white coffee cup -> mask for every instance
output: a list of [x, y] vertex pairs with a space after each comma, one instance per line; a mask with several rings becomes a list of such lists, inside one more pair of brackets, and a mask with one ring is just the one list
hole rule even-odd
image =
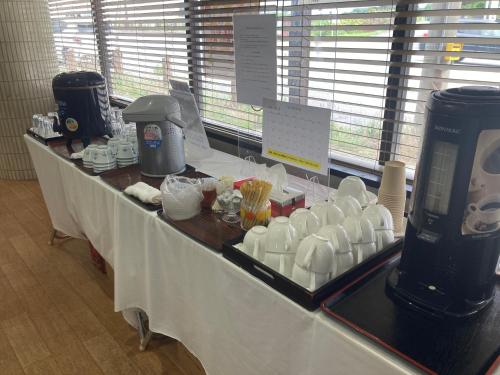
[[376, 247], [377, 239], [376, 232], [371, 222], [367, 218], [361, 217], [357, 218], [353, 217], [348, 217], [344, 222], [343, 226], [345, 229], [351, 243], [353, 250], [354, 263], [357, 264], [376, 252]]
[[[321, 228], [318, 233], [319, 236], [327, 238], [332, 243], [335, 253], [336, 260], [334, 263], [334, 269], [332, 269], [332, 278], [338, 275], [344, 271], [348, 266], [348, 268], [352, 267], [353, 261], [352, 248], [349, 238], [343, 226], [339, 225], [329, 225]], [[347, 254], [340, 257], [339, 254]], [[352, 259], [350, 262], [350, 267], [349, 264], [349, 259]], [[341, 261], [339, 264], [339, 258]]]
[[321, 226], [341, 224], [344, 220], [345, 216], [341, 209], [333, 202], [321, 201], [314, 203], [310, 210], [320, 219]]
[[85, 168], [93, 168], [93, 163], [94, 153], [98, 146], [94, 144], [90, 144], [85, 148], [82, 160]]
[[123, 159], [121, 160], [135, 158], [135, 154], [133, 150], [132, 144], [130, 142], [122, 140], [119, 144], [117, 153], [116, 157], [118, 160]]
[[381, 250], [394, 241], [394, 235], [393, 218], [391, 212], [387, 208], [380, 204], [368, 206], [363, 212], [362, 218], [363, 217], [369, 220], [372, 224], [375, 230], [377, 238], [376, 244], [377, 251]]
[[375, 230], [394, 230], [393, 224], [393, 220], [391, 212], [387, 208], [380, 204], [376, 205], [371, 205], [366, 208], [363, 212], [362, 216], [368, 219], [373, 225]]
[[500, 229], [500, 222], [487, 223], [483, 221], [480, 215], [475, 213], [469, 213], [465, 221], [466, 234], [472, 234], [489, 233], [494, 232]]
[[342, 211], [345, 217], [360, 217], [363, 211], [361, 206], [357, 199], [352, 196], [344, 196], [342, 197], [338, 197], [335, 201], [335, 203]]
[[254, 226], [247, 232], [245, 236], [243, 241], [244, 247], [244, 251], [249, 255], [260, 261], [264, 260], [266, 240], [267, 234], [267, 228], [263, 226]]
[[387, 230], [376, 230], [377, 242], [377, 251], [379, 251], [383, 249], [395, 241], [394, 231], [389, 229]]
[[109, 147], [105, 145], [100, 145], [94, 150], [93, 155], [93, 161], [94, 167], [99, 166], [106, 166], [111, 164], [115, 162], [115, 159]]
[[281, 274], [289, 278], [291, 277], [293, 264], [294, 266], [295, 253], [276, 253], [266, 252], [265, 254], [263, 263], [272, 269]]
[[500, 221], [500, 203], [500, 194], [490, 194], [480, 200], [476, 203], [472, 203], [468, 205], [468, 210], [470, 214], [475, 214], [480, 221], [486, 224], [493, 224]]
[[324, 274], [308, 271], [300, 267], [295, 263], [292, 268], [292, 280], [299, 285], [311, 291], [318, 289], [325, 284], [330, 280], [330, 273]]
[[108, 140], [108, 145], [112, 152], [115, 157], [116, 157], [118, 150], [118, 146], [120, 142], [120, 139], [118, 138], [112, 138]]
[[355, 198], [359, 202], [361, 206], [367, 206], [370, 200], [370, 196], [367, 194], [366, 186], [362, 179], [356, 176], [349, 176], [341, 180], [338, 189], [335, 195], [336, 199], [347, 196], [351, 196]]
[[334, 266], [333, 265], [335, 253], [333, 246], [329, 239], [316, 234], [311, 234], [301, 241], [298, 247], [295, 259], [295, 264], [304, 269], [312, 272], [326, 274], [331, 272]]
[[266, 253], [276, 253], [281, 254], [292, 253], [296, 253], [299, 241], [297, 234], [294, 228], [291, 224], [289, 218], [282, 216], [277, 217], [269, 224], [266, 239]]
[[320, 219], [311, 211], [307, 209], [303, 208], [297, 208], [290, 216], [290, 222], [295, 229], [300, 240], [301, 240], [311, 234], [316, 233], [320, 229], [321, 225]]

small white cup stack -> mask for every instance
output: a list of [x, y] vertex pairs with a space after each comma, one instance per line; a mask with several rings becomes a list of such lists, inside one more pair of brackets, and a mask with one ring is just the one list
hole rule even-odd
[[398, 161], [387, 161], [385, 164], [380, 188], [378, 194], [378, 203], [383, 205], [391, 212], [394, 225], [394, 231], [398, 234], [402, 234], [404, 230], [404, 213], [406, 198], [406, 176], [405, 163]]

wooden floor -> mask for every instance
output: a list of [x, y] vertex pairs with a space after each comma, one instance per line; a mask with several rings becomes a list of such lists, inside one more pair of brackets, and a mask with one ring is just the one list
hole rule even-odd
[[170, 338], [160, 337], [154, 339], [146, 352], [139, 352], [137, 334], [113, 308], [113, 274], [104, 275], [95, 268], [90, 259], [87, 242], [79, 240], [69, 240], [58, 246], [47, 245], [50, 221], [37, 181], [14, 182], [0, 180], [0, 374], [149, 374], [198, 375], [204, 374], [201, 364], [187, 350], [183, 345]]

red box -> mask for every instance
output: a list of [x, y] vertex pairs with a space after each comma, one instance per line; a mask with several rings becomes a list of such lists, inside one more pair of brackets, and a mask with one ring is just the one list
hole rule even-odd
[[271, 203], [271, 216], [274, 217], [280, 216], [284, 216], [288, 217], [295, 209], [300, 208], [305, 208], [305, 193], [299, 190], [288, 187], [282, 193], [278, 193], [272, 192], [269, 199]]

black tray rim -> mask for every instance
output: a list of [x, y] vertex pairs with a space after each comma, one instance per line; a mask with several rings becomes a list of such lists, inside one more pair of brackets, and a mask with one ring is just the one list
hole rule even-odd
[[[431, 375], [439, 375], [437, 373], [414, 359], [403, 353], [381, 339], [332, 311], [328, 306], [341, 301], [346, 296], [343, 296], [346, 290], [354, 286], [368, 277], [372, 276], [376, 272], [386, 267], [391, 268], [396, 266], [398, 264], [392, 264], [399, 261], [402, 253], [398, 253], [375, 266], [362, 275], [352, 281], [326, 299], [321, 303], [320, 310], [330, 318], [343, 324], [357, 333], [367, 338], [371, 341], [382, 346], [386, 350], [396, 355], [425, 373]], [[500, 366], [500, 356], [489, 366], [484, 375], [493, 375], [494, 371]]]
[[28, 135], [39, 142], [45, 145], [48, 145], [48, 142], [51, 141], [56, 141], [64, 139], [64, 136], [60, 135], [55, 137], [45, 138], [38, 134], [32, 131], [31, 128], [27, 128], [29, 129], [26, 129], [26, 134]]
[[375, 264], [383, 263], [394, 254], [399, 253], [401, 250], [403, 240], [401, 238], [344, 273], [336, 277], [325, 284], [315, 291], [310, 291], [297, 284], [290, 279], [280, 274], [261, 262], [234, 247], [233, 246], [243, 241], [244, 234], [234, 240], [226, 241], [223, 246], [222, 253], [224, 257], [241, 268], [242, 268], [260, 280], [308, 311], [314, 311], [321, 307], [321, 302], [367, 269], [370, 269]]

